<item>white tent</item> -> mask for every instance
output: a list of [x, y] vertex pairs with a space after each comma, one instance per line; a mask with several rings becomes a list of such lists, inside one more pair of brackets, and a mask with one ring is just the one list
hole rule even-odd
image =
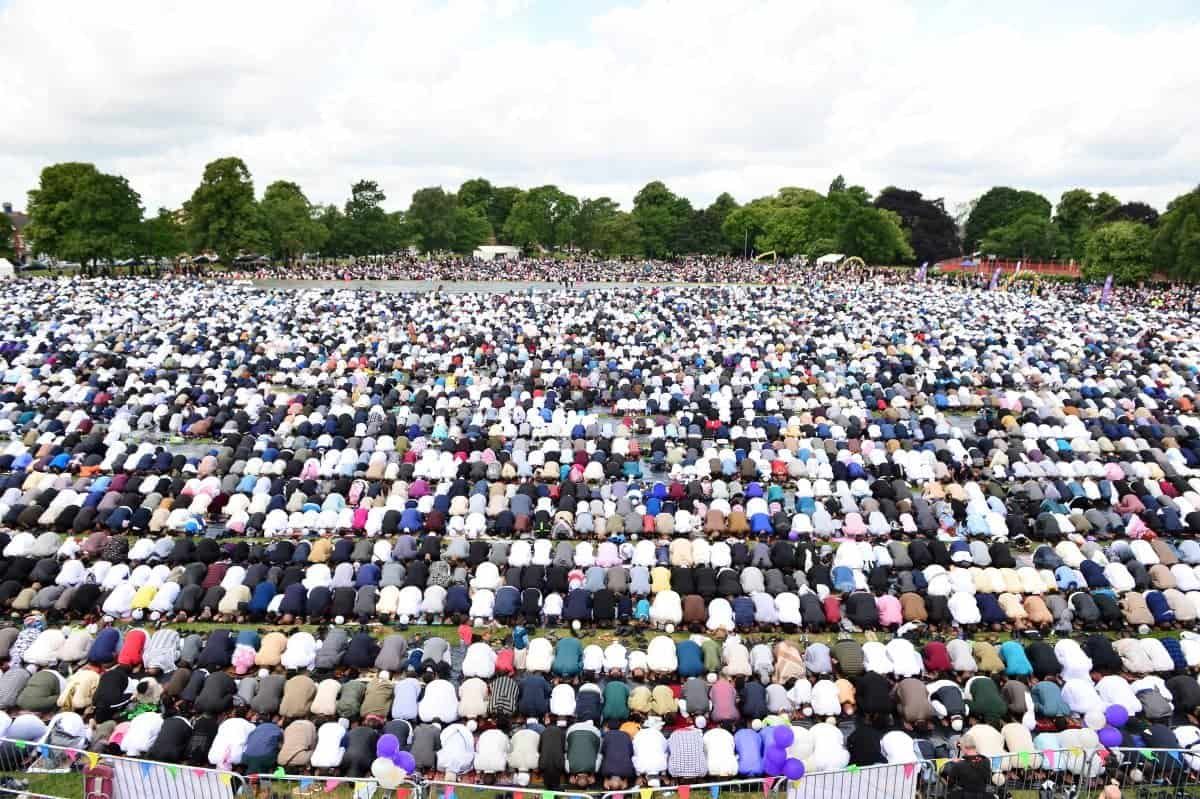
[[520, 258], [520, 248], [508, 245], [483, 245], [476, 248], [473, 253], [474, 258], [486, 261], [490, 261], [498, 258], [515, 260]]
[[839, 263], [847, 257], [843, 254], [837, 253], [832, 253], [819, 257], [814, 263], [819, 266], [830, 265]]
[[0, 278], [11, 278], [15, 276], [15, 269], [12, 263], [7, 260], [7, 259], [0, 257]]

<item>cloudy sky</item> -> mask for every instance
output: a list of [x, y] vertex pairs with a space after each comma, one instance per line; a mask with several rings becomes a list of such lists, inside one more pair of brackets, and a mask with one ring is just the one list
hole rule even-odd
[[525, 187], [551, 182], [582, 196], [608, 195], [627, 205], [641, 184], [657, 178], [702, 206], [724, 190], [743, 202], [789, 184], [824, 189], [838, 172], [874, 192], [889, 184], [918, 189], [953, 206], [998, 183], [1035, 189], [1055, 200], [1064, 189], [1082, 186], [1161, 206], [1200, 180], [1200, 5], [1191, 0], [972, 3], [948, 0], [833, 3], [684, 0], [475, 0], [432, 2], [209, 0], [201, 3], [124, 0], [116, 3], [0, 0], [0, 98], [0, 198], [22, 207], [44, 164], [79, 159], [128, 177], [148, 207], [177, 206], [191, 194], [207, 161], [230, 154], [245, 159], [260, 191], [274, 179], [295, 179], [315, 202], [343, 202], [354, 179], [377, 179], [393, 209], [404, 208], [414, 189], [438, 183], [452, 189], [473, 175]]

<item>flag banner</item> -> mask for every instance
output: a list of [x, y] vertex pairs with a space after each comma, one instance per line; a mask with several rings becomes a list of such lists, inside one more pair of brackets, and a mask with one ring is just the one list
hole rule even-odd
[[1113, 275], [1109, 274], [1106, 279], [1103, 287], [1099, 303], [1102, 307], [1109, 303], [1111, 296], [1113, 279]]

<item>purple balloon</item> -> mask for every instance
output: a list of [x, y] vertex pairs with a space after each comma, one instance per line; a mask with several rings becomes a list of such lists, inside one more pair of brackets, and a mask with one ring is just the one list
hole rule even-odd
[[1109, 706], [1105, 712], [1106, 719], [1109, 725], [1116, 728], [1122, 727], [1129, 721], [1129, 714], [1124, 706], [1115, 704]]
[[784, 775], [790, 780], [797, 780], [803, 777], [805, 770], [803, 763], [799, 759], [793, 758], [788, 758], [785, 763], [783, 771]]
[[415, 759], [411, 753], [406, 751], [398, 751], [392, 759], [393, 763], [399, 768], [408, 773], [412, 773], [416, 771]]
[[771, 747], [766, 752], [763, 763], [765, 772], [772, 776], [781, 776], [787, 760], [786, 754], [783, 750], [776, 747]]
[[376, 749], [377, 757], [391, 759], [399, 749], [399, 742], [397, 736], [390, 734], [386, 734], [381, 736], [378, 740]]
[[775, 746], [784, 749], [790, 746], [794, 740], [794, 733], [789, 725], [779, 725], [773, 727], [773, 741]]
[[1110, 726], [1106, 726], [1099, 731], [1098, 736], [1100, 743], [1108, 748], [1113, 748], [1119, 746], [1122, 742], [1122, 735], [1120, 731], [1114, 727]]

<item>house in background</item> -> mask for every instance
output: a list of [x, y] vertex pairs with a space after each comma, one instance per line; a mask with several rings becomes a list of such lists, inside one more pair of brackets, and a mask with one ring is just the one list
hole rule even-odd
[[12, 245], [16, 260], [19, 264], [27, 258], [26, 243], [22, 232], [29, 222], [29, 216], [22, 212], [14, 211], [12, 203], [4, 202], [2, 206], [2, 212], [11, 220], [14, 231]]

